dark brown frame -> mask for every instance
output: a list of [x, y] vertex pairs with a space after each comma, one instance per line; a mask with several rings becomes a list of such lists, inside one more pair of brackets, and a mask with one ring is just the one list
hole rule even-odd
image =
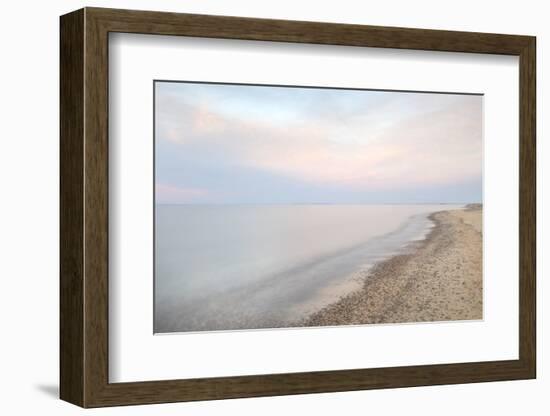
[[[535, 37], [523, 36], [307, 22], [92, 8], [86, 8], [62, 16], [60, 20], [61, 37], [60, 50], [61, 81], [60, 102], [61, 163], [60, 270], [60, 395], [62, 399], [83, 407], [91, 407], [342, 391], [536, 378], [536, 307], [535, 290], [536, 238], [535, 116], [536, 96], [535, 84], [536, 42]], [[511, 55], [519, 56], [520, 74], [520, 139], [519, 143], [520, 165], [519, 208], [520, 212], [519, 323], [519, 360], [330, 371], [127, 383], [109, 383], [108, 376], [108, 64], [108, 36], [109, 32], [117, 32], [357, 46]]]

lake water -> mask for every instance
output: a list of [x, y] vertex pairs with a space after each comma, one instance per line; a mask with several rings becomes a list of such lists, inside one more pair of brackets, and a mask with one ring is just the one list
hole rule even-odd
[[215, 206], [183, 205], [156, 205], [155, 231], [155, 332], [172, 332], [247, 329], [289, 326], [361, 285], [359, 275], [377, 262], [399, 253], [411, 241], [423, 239], [433, 225], [428, 216], [432, 212], [461, 207], [457, 205], [276, 205], [266, 206], [244, 205]]

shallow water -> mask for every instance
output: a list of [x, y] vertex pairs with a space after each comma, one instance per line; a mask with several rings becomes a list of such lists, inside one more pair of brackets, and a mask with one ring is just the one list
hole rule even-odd
[[251, 205], [202, 206], [196, 205], [157, 205], [155, 228], [155, 332], [172, 332], [277, 327], [289, 326], [358, 286], [357, 273], [388, 257], [396, 254], [408, 243], [425, 237], [432, 225], [427, 216], [432, 212], [461, 207], [456, 205]]

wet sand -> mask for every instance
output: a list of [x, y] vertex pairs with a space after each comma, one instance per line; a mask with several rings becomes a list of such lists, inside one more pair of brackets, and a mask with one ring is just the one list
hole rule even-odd
[[462, 210], [442, 211], [431, 214], [430, 219], [436, 224], [425, 240], [411, 244], [403, 254], [391, 258], [378, 264], [363, 276], [364, 281], [361, 288], [343, 297], [300, 322], [295, 326], [327, 326], [357, 324], [370, 324], [482, 319], [482, 207], [478, 204], [473, 204]]

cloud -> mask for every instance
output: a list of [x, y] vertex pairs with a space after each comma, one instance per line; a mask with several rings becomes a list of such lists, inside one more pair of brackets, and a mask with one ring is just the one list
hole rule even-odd
[[[232, 165], [262, 171], [318, 186], [323, 185], [346, 189], [371, 191], [445, 185], [462, 182], [474, 182], [481, 177], [482, 155], [482, 97], [433, 94], [378, 93], [361, 92], [345, 95], [341, 91], [323, 90], [310, 90], [317, 100], [306, 100], [301, 89], [289, 89], [285, 92], [277, 91], [277, 102], [286, 106], [281, 117], [273, 103], [264, 104], [272, 96], [261, 98], [261, 87], [240, 87], [216, 96], [216, 91], [224, 90], [225, 86], [207, 85], [182, 84], [180, 93], [173, 90], [157, 95], [157, 147], [162, 149], [164, 143], [172, 143], [172, 152], [178, 153], [184, 161], [190, 156], [215, 170], [216, 164]], [[297, 93], [302, 95], [294, 106], [292, 98]], [[247, 99], [248, 90], [255, 88], [253, 98]], [[267, 91], [278, 88], [263, 88]]]
[[160, 183], [156, 183], [155, 188], [155, 199], [157, 203], [166, 204], [175, 204], [195, 202], [209, 195], [209, 191], [205, 189], [190, 188], [186, 188]]

